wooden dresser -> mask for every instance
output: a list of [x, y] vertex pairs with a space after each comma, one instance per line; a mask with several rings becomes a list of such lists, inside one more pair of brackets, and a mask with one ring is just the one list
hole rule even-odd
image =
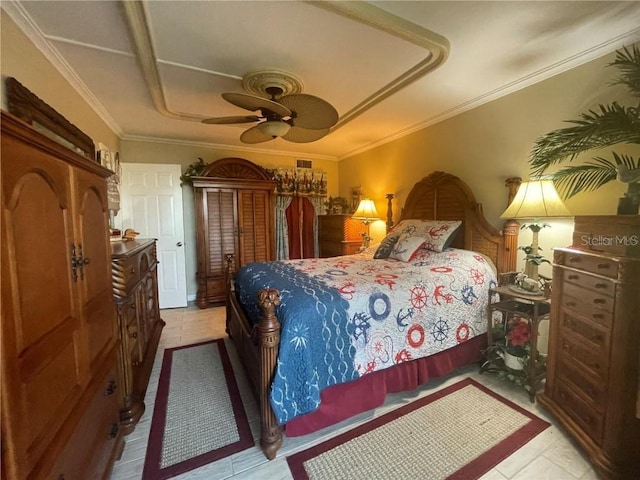
[[2, 479], [108, 479], [112, 463], [121, 453], [123, 444], [119, 423], [117, 364], [118, 339], [111, 285], [106, 178], [112, 173], [91, 160], [51, 140], [16, 118], [3, 112], [1, 120], [2, 180], [1, 297], [2, 311], [1, 334], [1, 415], [2, 443], [1, 475]]
[[[551, 411], [588, 454], [594, 465], [604, 477], [614, 479], [637, 478], [640, 466], [640, 259], [580, 249], [560, 248], [554, 251], [552, 306], [552, 315], [546, 385], [545, 391], [537, 397], [541, 405]], [[604, 227], [601, 233], [590, 238], [599, 238], [591, 246], [606, 249], [609, 234]], [[576, 230], [580, 237], [573, 242], [587, 247], [588, 241], [581, 243], [583, 232]], [[576, 219], [576, 226], [584, 224], [580, 219]], [[617, 241], [624, 241], [620, 236]]]
[[319, 253], [320, 257], [328, 257], [355, 254], [362, 245], [363, 240], [362, 233], [366, 231], [366, 227], [361, 221], [352, 219], [350, 215], [340, 214], [318, 216], [318, 225]]
[[160, 315], [158, 299], [156, 243], [154, 239], [138, 240], [112, 242], [112, 272], [113, 294], [116, 304], [119, 336], [121, 340], [118, 357], [120, 384], [118, 395], [120, 402], [120, 422], [124, 434], [131, 433], [145, 409], [144, 398], [162, 330], [165, 324]]
[[197, 268], [196, 278], [198, 285], [196, 304], [203, 309], [213, 303], [225, 301], [227, 289], [226, 259], [229, 254], [233, 257], [233, 265], [236, 269], [250, 262], [269, 261], [275, 258], [274, 214], [275, 210], [273, 195], [276, 185], [267, 172], [259, 166], [247, 160], [239, 158], [222, 158], [208, 165], [199, 177], [192, 177], [194, 189], [196, 234]]

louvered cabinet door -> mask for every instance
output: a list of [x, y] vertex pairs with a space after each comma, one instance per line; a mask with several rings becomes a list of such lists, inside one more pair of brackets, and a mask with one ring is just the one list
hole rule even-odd
[[263, 190], [240, 190], [238, 196], [239, 253], [239, 266], [254, 262], [273, 260], [271, 237], [271, 224], [272, 212], [270, 192]]
[[230, 254], [237, 258], [238, 244], [238, 229], [236, 219], [237, 213], [236, 204], [237, 200], [236, 191], [232, 189], [207, 189], [204, 195], [204, 211], [206, 228], [204, 234], [204, 249], [206, 276], [206, 296], [205, 300], [207, 303], [224, 301], [226, 291], [226, 267], [225, 256]]

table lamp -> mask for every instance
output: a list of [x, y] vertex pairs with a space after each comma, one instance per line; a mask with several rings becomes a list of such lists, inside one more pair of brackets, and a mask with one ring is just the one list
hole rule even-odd
[[352, 216], [353, 219], [361, 220], [366, 227], [366, 232], [362, 232], [363, 242], [362, 247], [363, 249], [369, 247], [371, 239], [369, 233], [370, 229], [370, 225], [374, 220], [379, 220], [379, 216], [374, 203], [371, 199], [363, 198], [360, 202], [356, 211]]
[[515, 219], [531, 218], [534, 222], [527, 224], [523, 224], [521, 228], [529, 228], [532, 232], [532, 245], [522, 248], [526, 254], [525, 275], [534, 280], [538, 281], [538, 265], [544, 261], [539, 253], [538, 235], [540, 230], [550, 225], [538, 222], [544, 217], [569, 217], [571, 214], [561, 200], [551, 180], [533, 180], [521, 184], [513, 200], [500, 218]]

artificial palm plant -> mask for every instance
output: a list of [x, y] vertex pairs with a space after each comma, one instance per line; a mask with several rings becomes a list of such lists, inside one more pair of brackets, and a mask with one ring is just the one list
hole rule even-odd
[[[624, 106], [615, 101], [609, 105], [599, 105], [599, 109], [593, 110], [582, 114], [579, 120], [570, 120], [572, 126], [552, 131], [537, 139], [531, 154], [530, 163], [533, 176], [543, 176], [550, 167], [566, 160], [571, 161], [582, 152], [622, 144], [640, 144], [640, 103], [635, 106]], [[582, 191], [593, 191], [615, 179], [628, 184], [627, 198], [635, 204], [636, 213], [640, 195], [640, 158], [611, 151], [611, 158], [595, 157], [581, 165], [567, 166], [549, 175], [564, 198], [569, 198]], [[615, 66], [620, 73], [613, 83], [625, 85], [632, 96], [640, 99], [640, 49], [635, 45], [630, 48], [625, 47], [617, 51], [615, 59], [609, 66]]]

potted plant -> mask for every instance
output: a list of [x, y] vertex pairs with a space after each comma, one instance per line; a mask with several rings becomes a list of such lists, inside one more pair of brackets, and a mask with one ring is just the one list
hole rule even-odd
[[188, 165], [184, 173], [180, 177], [181, 185], [187, 184], [191, 184], [191, 177], [200, 175], [208, 165], [204, 161], [201, 157], [198, 157], [198, 160]]
[[[640, 205], [640, 158], [611, 151], [610, 158], [595, 157], [581, 165], [566, 166], [549, 175], [544, 175], [550, 167], [563, 162], [574, 160], [579, 154], [590, 150], [624, 144], [640, 144], [640, 104], [633, 106], [624, 106], [615, 101], [608, 105], [599, 105], [599, 109], [584, 112], [578, 120], [570, 120], [571, 126], [553, 131], [539, 138], [534, 145], [529, 162], [534, 176], [551, 178], [560, 192], [565, 198], [569, 198], [583, 191], [593, 191], [613, 180], [617, 180], [628, 185], [626, 195], [619, 200], [618, 213], [622, 214], [637, 213]], [[625, 47], [617, 51], [615, 59], [609, 66], [614, 66], [620, 71], [619, 75], [613, 83], [624, 85], [633, 97], [640, 98], [640, 49], [635, 45], [630, 48]]]
[[488, 347], [486, 353], [488, 358], [496, 356], [501, 358], [505, 366], [512, 370], [518, 371], [523, 370], [528, 361], [530, 349], [530, 343], [531, 329], [529, 323], [522, 318], [516, 317], [510, 323], [507, 327], [508, 330], [505, 336], [503, 325], [495, 325], [493, 332], [494, 343]]

